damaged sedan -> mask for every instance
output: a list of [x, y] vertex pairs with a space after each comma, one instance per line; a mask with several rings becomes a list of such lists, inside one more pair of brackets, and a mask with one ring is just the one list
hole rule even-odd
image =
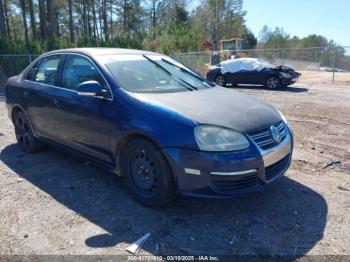
[[123, 177], [126, 187], [133, 197], [141, 203], [148, 206], [160, 206], [166, 204], [178, 195], [206, 198], [228, 198], [258, 190], [273, 182], [286, 172], [291, 162], [293, 145], [292, 133], [283, 114], [271, 105], [250, 96], [215, 85], [185, 66], [164, 55], [146, 51], [122, 49], [96, 48], [82, 48], [52, 51], [41, 56], [34, 61], [20, 74], [9, 79], [5, 87], [6, 103], [18, 143], [25, 152], [34, 152], [40, 150], [44, 144], [49, 144], [67, 152], [92, 161], [112, 172]]
[[214, 66], [212, 66], [207, 74], [207, 80], [215, 83], [221, 86], [232, 85], [234, 86], [242, 84], [249, 85], [260, 85], [270, 89], [274, 89], [286, 87], [295, 83], [301, 75], [292, 68], [288, 66], [275, 66], [261, 59], [251, 58], [238, 58], [224, 61]]

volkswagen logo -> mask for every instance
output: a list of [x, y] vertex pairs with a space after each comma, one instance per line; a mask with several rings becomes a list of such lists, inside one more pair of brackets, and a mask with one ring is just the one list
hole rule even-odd
[[270, 128], [271, 134], [276, 143], [280, 143], [281, 141], [281, 136], [279, 132], [278, 128], [276, 128], [276, 127], [272, 125]]

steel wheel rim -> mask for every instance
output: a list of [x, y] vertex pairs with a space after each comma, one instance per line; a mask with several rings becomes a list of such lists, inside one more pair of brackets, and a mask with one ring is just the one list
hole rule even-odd
[[220, 76], [217, 76], [216, 80], [216, 84], [222, 86], [224, 85], [225, 81], [224, 77], [222, 75], [218, 75]]
[[15, 128], [16, 138], [21, 147], [22, 147], [25, 149], [27, 149], [29, 147], [30, 143], [30, 130], [27, 121], [21, 116], [17, 116], [15, 122]]
[[149, 156], [145, 150], [137, 150], [130, 156], [128, 161], [129, 171], [131, 175], [132, 184], [136, 191], [142, 196], [146, 198], [150, 198], [157, 194], [158, 190], [158, 174], [154, 160]]
[[274, 77], [270, 77], [267, 81], [267, 87], [273, 89], [277, 88], [278, 86], [278, 79]]

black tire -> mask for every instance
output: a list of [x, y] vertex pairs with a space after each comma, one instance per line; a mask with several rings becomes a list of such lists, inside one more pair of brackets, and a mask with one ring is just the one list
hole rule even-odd
[[43, 147], [43, 143], [36, 138], [34, 136], [31, 127], [27, 118], [24, 112], [20, 111], [14, 114], [13, 122], [15, 127], [15, 132], [16, 138], [18, 143], [22, 149], [24, 151], [28, 153], [32, 153], [40, 151]]
[[224, 87], [228, 84], [227, 83], [225, 76], [221, 74], [217, 75], [215, 79], [215, 83], [220, 86]]
[[142, 138], [130, 141], [126, 146], [121, 158], [122, 176], [123, 174], [125, 185], [133, 197], [143, 205], [151, 207], [157, 207], [166, 205], [175, 198], [176, 186], [169, 166], [166, 160], [158, 148], [152, 143]]
[[277, 89], [281, 87], [281, 83], [279, 79], [275, 76], [272, 76], [268, 77], [265, 83], [265, 87], [269, 89]]

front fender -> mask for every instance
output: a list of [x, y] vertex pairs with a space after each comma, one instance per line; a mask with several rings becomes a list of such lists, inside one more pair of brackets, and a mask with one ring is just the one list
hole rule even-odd
[[[125, 137], [135, 135], [139, 135], [144, 136], [155, 142], [160, 148], [167, 147], [176, 147], [194, 149], [198, 149], [198, 148], [194, 135], [194, 129], [197, 124], [196, 122], [189, 119], [178, 113], [167, 108], [134, 98], [129, 96], [124, 99], [119, 99], [118, 110], [115, 116], [116, 124], [121, 135], [119, 140], [121, 140]], [[124, 123], [121, 125], [117, 124], [119, 123]], [[116, 96], [121, 98], [121, 95]]]

